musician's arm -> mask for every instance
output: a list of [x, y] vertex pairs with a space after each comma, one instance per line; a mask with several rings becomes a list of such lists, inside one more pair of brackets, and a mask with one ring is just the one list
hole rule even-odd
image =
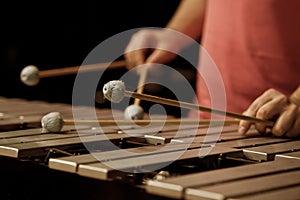
[[[167, 63], [173, 60], [177, 56], [177, 52], [191, 45], [192, 40], [186, 39], [186, 37], [178, 37], [178, 34], [174, 34], [174, 31], [169, 30], [174, 30], [178, 32], [182, 33], [196, 40], [199, 38], [202, 32], [203, 23], [206, 0], [182, 0], [176, 11], [164, 29], [144, 29], [139, 31], [133, 35], [126, 48], [124, 56], [127, 62], [127, 68], [130, 69], [143, 64], [148, 63]], [[145, 48], [145, 46], [152, 46], [151, 50]], [[174, 53], [169, 52], [171, 49]], [[152, 66], [150, 69], [154, 70]], [[169, 51], [164, 51], [166, 49]]]
[[[276, 136], [282, 136], [295, 137], [300, 135], [300, 85], [289, 97], [274, 89], [270, 89], [256, 99], [243, 114], [250, 116], [268, 120], [276, 120], [274, 125], [272, 128], [272, 133]], [[244, 120], [240, 122], [239, 132], [245, 134], [249, 129], [252, 123]], [[269, 128], [262, 124], [257, 123], [255, 126], [257, 130], [263, 134]]]
[[183, 0], [170, 20], [166, 27], [183, 33], [193, 38], [194, 39], [198, 39], [202, 33], [204, 16], [205, 12], [206, 2], [206, 0]]

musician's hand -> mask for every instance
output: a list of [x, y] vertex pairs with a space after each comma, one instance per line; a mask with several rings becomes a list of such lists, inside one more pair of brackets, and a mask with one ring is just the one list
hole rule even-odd
[[[276, 120], [274, 126], [271, 128], [273, 135], [278, 136], [296, 137], [296, 136], [300, 135], [300, 107], [295, 104], [290, 102], [288, 97], [280, 92], [273, 89], [269, 89], [255, 100], [243, 114], [250, 116], [259, 118], [267, 120]], [[248, 121], [242, 120], [239, 125], [239, 133], [246, 134], [250, 127], [252, 123]], [[256, 123], [255, 126], [258, 131], [262, 134], [266, 133], [267, 127], [260, 123]]]
[[[160, 30], [152, 29], [142, 29], [134, 34], [128, 44], [125, 50], [124, 57], [128, 64], [127, 69], [130, 69], [139, 65], [147, 63], [157, 63], [164, 64], [171, 61], [176, 57], [177, 53], [181, 48], [181, 44], [183, 44], [182, 38], [178, 37], [178, 34], [175, 34], [174, 32], [167, 29], [158, 29]], [[170, 50], [176, 53], [169, 52]], [[152, 48], [146, 48], [150, 46]], [[163, 49], [167, 50], [169, 51], [164, 51]]]

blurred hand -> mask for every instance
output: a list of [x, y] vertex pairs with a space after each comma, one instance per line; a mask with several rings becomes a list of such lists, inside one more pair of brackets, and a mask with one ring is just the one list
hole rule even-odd
[[[134, 67], [148, 63], [152, 63], [165, 64], [173, 60], [177, 55], [176, 53], [185, 46], [188, 42], [186, 39], [176, 32], [168, 29], [142, 29], [134, 34], [128, 44], [125, 50], [124, 57], [128, 64], [127, 69], [131, 69]], [[149, 70], [153, 70], [150, 66]]]
[[[288, 97], [280, 92], [274, 89], [269, 89], [256, 99], [243, 114], [248, 116], [255, 117], [266, 120], [276, 120], [274, 125], [275, 126], [271, 127], [273, 135], [278, 136], [296, 137], [296, 136], [300, 135], [300, 107], [295, 104], [290, 102]], [[250, 127], [253, 123], [248, 121], [242, 120], [239, 125], [239, 133], [246, 134]], [[266, 133], [267, 127], [260, 123], [256, 123], [255, 128], [262, 134]]]

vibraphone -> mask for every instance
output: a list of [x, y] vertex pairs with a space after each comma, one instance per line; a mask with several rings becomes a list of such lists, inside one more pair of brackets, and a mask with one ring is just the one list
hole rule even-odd
[[[274, 137], [270, 135], [246, 137], [237, 133], [237, 125], [227, 125], [223, 127], [222, 134], [217, 137], [206, 137], [216, 135], [220, 127], [208, 129], [207, 124], [197, 127], [190, 125], [184, 126], [180, 137], [175, 137], [178, 129], [177, 125], [164, 126], [157, 134], [153, 135], [153, 131], [158, 127], [123, 127], [111, 126], [100, 129], [92, 126], [85, 126], [79, 127], [83, 135], [79, 136], [77, 126], [64, 126], [61, 133], [44, 133], [40, 124], [41, 117], [50, 112], [57, 111], [61, 112], [64, 117], [72, 118], [72, 106], [67, 104], [32, 101], [21, 99], [12, 99], [0, 97], [0, 128], [1, 190], [2, 199], [139, 199], [264, 199], [300, 199], [300, 141], [296, 139]], [[99, 119], [112, 119], [112, 113], [110, 109], [95, 109]], [[104, 148], [107, 140], [119, 148], [113, 149]], [[84, 106], [78, 106], [74, 108], [82, 111], [83, 117], [86, 110], [91, 108]], [[115, 117], [123, 117], [123, 111], [115, 111]], [[207, 155], [199, 158], [199, 152], [207, 149]], [[92, 151], [83, 144], [93, 145]], [[132, 153], [127, 155], [121, 152], [125, 150]], [[172, 159], [180, 152], [177, 160]], [[143, 137], [134, 137], [141, 134]], [[155, 166], [164, 166], [156, 169]], [[88, 114], [84, 117], [89, 118]]]

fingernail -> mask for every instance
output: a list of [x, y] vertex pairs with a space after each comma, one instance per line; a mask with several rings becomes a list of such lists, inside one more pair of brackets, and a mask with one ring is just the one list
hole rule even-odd
[[244, 126], [240, 126], [242, 127], [239, 127], [238, 132], [241, 134], [245, 134], [246, 132], [246, 128]]

